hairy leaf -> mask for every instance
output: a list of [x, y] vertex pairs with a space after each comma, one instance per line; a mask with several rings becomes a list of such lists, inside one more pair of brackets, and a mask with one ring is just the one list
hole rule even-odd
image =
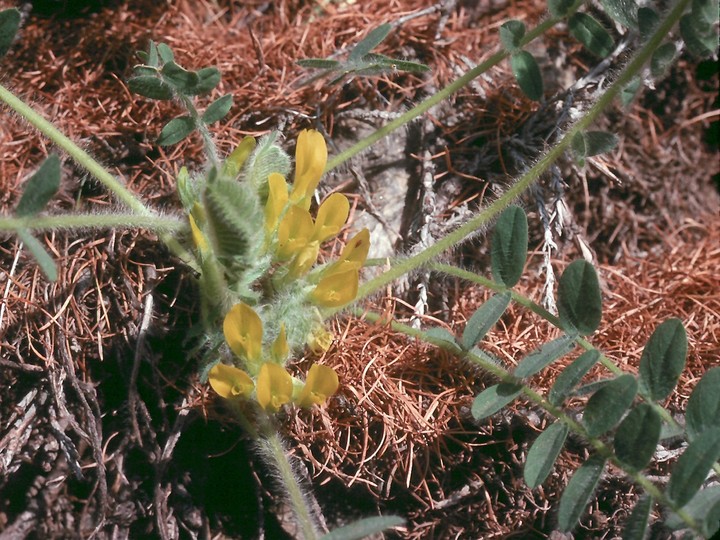
[[553, 17], [565, 17], [568, 13], [574, 2], [573, 0], [548, 0], [548, 8], [550, 12]]
[[620, 99], [623, 106], [626, 106], [630, 104], [638, 93], [638, 91], [642, 85], [642, 81], [641, 77], [637, 76], [633, 77], [629, 83], [623, 87], [620, 93]]
[[596, 20], [591, 16], [585, 13], [576, 13], [569, 19], [568, 24], [571, 34], [587, 48], [592, 53], [602, 58], [607, 56], [614, 50], [614, 40], [604, 27]]
[[500, 37], [502, 45], [508, 52], [513, 53], [517, 52], [519, 49], [521, 41], [525, 34], [526, 29], [524, 23], [518, 20], [511, 20], [504, 23], [500, 28]]
[[461, 344], [464, 349], [468, 350], [484, 338], [487, 333], [497, 322], [508, 307], [511, 297], [511, 293], [507, 292], [501, 294], [493, 295], [481, 306], [477, 310], [469, 319], [463, 332]]
[[174, 60], [174, 54], [171, 48], [167, 44], [163, 43], [157, 43], [157, 50], [160, 60], [163, 64], [175, 61]]
[[202, 116], [202, 121], [206, 124], [210, 124], [220, 120], [229, 112], [233, 102], [233, 96], [230, 94], [226, 94], [213, 102], [205, 111]]
[[[696, 493], [688, 504], [683, 507], [684, 512], [701, 524], [704, 537], [710, 539], [717, 539], [716, 535], [720, 529], [720, 485], [713, 485], [701, 490]], [[671, 513], [665, 521], [665, 526], [672, 530], [685, 529], [687, 525], [684, 520], [674, 513]]]
[[694, 55], [702, 58], [710, 56], [714, 53], [718, 45], [718, 38], [714, 26], [706, 24], [700, 19], [692, 14], [687, 14], [680, 18], [679, 26], [680, 34], [688, 49]]
[[591, 457], [574, 473], [561, 497], [558, 512], [558, 526], [561, 532], [569, 532], [574, 528], [590, 500], [596, 488], [605, 466], [605, 458], [596, 455]]
[[164, 126], [158, 138], [157, 143], [162, 146], [166, 146], [174, 144], [185, 138], [195, 130], [195, 121], [188, 115], [178, 117], [170, 121]]
[[513, 287], [519, 280], [523, 270], [527, 255], [528, 237], [528, 228], [526, 215], [520, 207], [510, 205], [500, 216], [494, 229], [491, 244], [491, 263], [493, 280], [508, 287]]
[[720, 458], [720, 428], [712, 428], [705, 431], [693, 440], [678, 460], [671, 474], [667, 489], [667, 496], [679, 506], [683, 506], [689, 502], [701, 487], [714, 463]]
[[654, 454], [657, 443], [659, 442], [662, 422], [657, 412], [647, 403], [641, 403], [631, 410], [617, 428], [613, 442], [616, 455], [620, 460], [633, 470], [638, 471], [647, 466]]
[[338, 61], [330, 59], [316, 58], [300, 59], [296, 63], [302, 67], [306, 68], [323, 69], [337, 69], [343, 65]]
[[568, 432], [568, 427], [559, 421], [550, 426], [542, 433], [538, 437], [529, 449], [524, 468], [524, 480], [530, 489], [534, 489], [543, 483], [551, 471], [558, 456], [564, 445]]
[[581, 335], [588, 335], [593, 333], [599, 326], [602, 314], [602, 302], [598, 278], [594, 267], [585, 260], [576, 260], [567, 267], [560, 278], [558, 288], [558, 304], [559, 316], [565, 328], [570, 331], [576, 331]]
[[221, 79], [221, 73], [216, 67], [206, 67], [197, 71], [198, 82], [195, 86], [187, 91], [187, 95], [201, 95], [206, 94], [213, 90], [219, 83]]
[[371, 536], [391, 528], [403, 525], [404, 521], [401, 517], [395, 516], [378, 516], [376, 517], [364, 518], [334, 530], [329, 533], [322, 536], [320, 540], [360, 540]]
[[715, 428], [720, 428], [720, 367], [713, 367], [706, 372], [697, 384], [688, 401], [686, 415], [686, 427], [689, 439], [693, 440], [707, 430]]
[[21, 18], [19, 10], [13, 8], [0, 11], [0, 58], [2, 58], [8, 51], [14, 39], [19, 28]]
[[446, 329], [441, 327], [432, 327], [425, 332], [427, 340], [434, 344], [443, 346], [460, 353], [462, 350], [458, 344], [454, 335]]
[[720, 16], [720, 2], [717, 0], [692, 0], [692, 15], [699, 21], [708, 25], [712, 25], [715, 24]]
[[32, 216], [40, 212], [44, 209], [51, 198], [55, 195], [59, 188], [60, 182], [61, 170], [60, 161], [57, 155], [51, 154], [43, 163], [40, 167], [29, 179], [24, 188], [22, 196], [15, 211], [16, 216], [21, 217], [25, 217]]
[[41, 270], [48, 280], [52, 282], [57, 281], [58, 275], [55, 263], [40, 241], [35, 238], [27, 229], [17, 229], [15, 232], [26, 248], [36, 260]]
[[528, 51], [519, 51], [511, 56], [511, 68], [520, 88], [527, 97], [535, 101], [539, 101], [543, 96], [543, 81], [540, 69], [534, 57]]
[[649, 514], [653, 504], [653, 500], [651, 496], [645, 494], [639, 498], [635, 505], [623, 531], [622, 540], [644, 540], [647, 529]]
[[586, 405], [583, 417], [583, 423], [586, 427], [590, 436], [595, 437], [602, 435], [614, 427], [620, 420], [632, 403], [637, 391], [637, 381], [633, 375], [626, 374], [613, 379], [591, 396]]
[[645, 6], [638, 9], [638, 25], [642, 41], [647, 41], [656, 30], [660, 22], [660, 17], [656, 11], [651, 7]]
[[475, 420], [481, 420], [494, 414], [513, 401], [521, 392], [523, 386], [519, 384], [501, 383], [500, 384], [488, 387], [475, 397], [471, 408], [471, 412]]
[[687, 351], [687, 335], [680, 319], [672, 318], [659, 325], [653, 333], [645, 347], [640, 361], [639, 374], [640, 392], [654, 401], [664, 400], [674, 389], [685, 366]]
[[141, 75], [130, 78], [128, 82], [129, 89], [134, 93], [151, 99], [162, 100], [169, 100], [173, 98], [173, 90], [168, 84], [155, 76], [151, 75]]
[[669, 42], [660, 45], [654, 52], [651, 59], [651, 73], [653, 77], [657, 79], [663, 77], [667, 69], [673, 61], [677, 52], [675, 44]]
[[634, 0], [601, 0], [601, 3], [605, 9], [606, 13], [609, 15], [615, 20], [626, 27], [634, 29], [638, 27], [637, 13], [638, 7]]
[[385, 23], [374, 29], [362, 40], [356, 45], [350, 53], [348, 59], [349, 62], [354, 62], [362, 59], [365, 55], [369, 53], [387, 37], [392, 28], [391, 24]]
[[572, 351], [575, 347], [574, 339], [571, 336], [563, 335], [547, 343], [546, 343], [521, 360], [514, 370], [513, 375], [519, 378], [527, 378], [539, 372], [553, 362]]
[[161, 72], [165, 80], [177, 88], [182, 93], [188, 93], [188, 91], [197, 85], [199, 80], [198, 75], [196, 72], [189, 71], [180, 66], [173, 61], [169, 61], [163, 66]]
[[556, 406], [560, 406], [573, 389], [581, 380], [593, 365], [600, 359], [600, 353], [594, 349], [585, 352], [581, 355], [571, 364], [564, 369], [557, 378], [549, 393], [548, 398], [549, 402]]

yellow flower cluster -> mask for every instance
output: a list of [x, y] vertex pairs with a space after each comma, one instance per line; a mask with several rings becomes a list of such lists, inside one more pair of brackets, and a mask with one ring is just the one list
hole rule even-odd
[[[287, 279], [297, 279], [307, 274], [316, 262], [321, 244], [337, 235], [345, 223], [349, 214], [350, 205], [348, 199], [340, 193], [331, 194], [320, 206], [314, 221], [309, 211], [312, 196], [319, 182], [327, 162], [327, 147], [321, 134], [314, 130], [304, 130], [299, 135], [296, 150], [296, 164], [295, 177], [291, 191], [283, 175], [272, 173], [268, 179], [268, 197], [265, 208], [265, 223], [266, 245], [274, 247], [275, 258], [279, 261], [288, 263]], [[348, 243], [337, 262], [322, 270], [316, 286], [310, 294], [310, 301], [324, 307], [340, 307], [352, 301], [357, 294], [359, 271], [366, 259], [369, 247], [369, 232], [364, 229]]]
[[226, 399], [250, 398], [254, 394], [261, 407], [269, 412], [276, 412], [286, 403], [293, 402], [301, 407], [307, 408], [322, 403], [337, 390], [339, 383], [337, 374], [332, 368], [316, 364], [312, 365], [304, 383], [293, 378], [282, 365], [287, 357], [289, 350], [283, 326], [272, 344], [268, 356], [263, 351], [263, 325], [259, 316], [248, 304], [238, 303], [230, 310], [224, 319], [223, 328], [226, 341], [232, 351], [244, 361], [250, 371], [257, 373], [256, 381], [245, 371], [236, 367], [218, 363], [209, 371], [209, 383], [217, 394]]

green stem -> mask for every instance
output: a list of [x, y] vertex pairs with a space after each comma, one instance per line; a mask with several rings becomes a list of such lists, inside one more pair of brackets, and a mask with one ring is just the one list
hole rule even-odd
[[46, 136], [62, 149], [106, 187], [120, 201], [136, 213], [142, 215], [152, 215], [152, 211], [147, 208], [135, 195], [126, 188], [120, 180], [111, 174], [95, 160], [55, 127], [52, 123], [45, 119], [31, 107], [15, 96], [11, 91], [0, 85], [0, 99], [6, 103], [18, 114], [24, 118], [33, 126]]
[[502, 195], [482, 211], [478, 215], [416, 255], [408, 258], [398, 259], [388, 271], [365, 283], [360, 287], [357, 298], [361, 299], [383, 288], [400, 277], [417, 269], [433, 260], [445, 251], [455, 246], [485, 226], [516, 199], [552, 165], [565, 151], [577, 134], [587, 129], [620, 92], [642, 68], [657, 47], [688, 5], [690, 0], [680, 0], [658, 27], [655, 33], [626, 66], [615, 81], [591, 107], [586, 114], [571, 127], [556, 145], [543, 156]]
[[[436, 339], [421, 330], [393, 321], [389, 324], [393, 330], [421, 340], [439, 347], [479, 366], [505, 383], [522, 385], [522, 393], [533, 403], [568, 426], [568, 428], [588, 442], [596, 452], [611, 462], [636, 483], [642, 486], [645, 491], [668, 508], [672, 509], [690, 528], [699, 533], [701, 530], [700, 525], [690, 514], [678, 507], [644, 475], [634, 471], [627, 470], [622, 462], [618, 460], [611, 448], [602, 441], [594, 437], [590, 437], [585, 427], [567, 414], [559, 407], [552, 404], [540, 394], [520, 381], [505, 369], [476, 355], [471, 352], [459, 351], [457, 345], [443, 340]], [[372, 322], [379, 322], [384, 320], [383, 316], [377, 313], [356, 311], [355, 315], [362, 316]]]
[[303, 536], [303, 540], [318, 540], [318, 534], [305, 497], [289, 461], [285, 449], [271, 418], [264, 412], [259, 412], [260, 436], [258, 442], [262, 443], [267, 457], [272, 460], [272, 463], [282, 482]]
[[[509, 56], [508, 51], [500, 50], [489, 58], [460, 77], [438, 92], [434, 94], [354, 145], [328, 160], [325, 172], [332, 170], [374, 144], [395, 130], [405, 125], [448, 98], [476, 78], [496, 65]], [[560, 22], [565, 18], [552, 17], [546, 20], [525, 34], [519, 45], [524, 46], [542, 35], [556, 24]], [[577, 0], [569, 10], [567, 17], [571, 15], [582, 5], [584, 0]]]
[[183, 95], [178, 95], [184, 107], [188, 110], [197, 130], [200, 133], [209, 162], [212, 167], [219, 168], [219, 159], [216, 147], [211, 134], [201, 116], [196, 109], [192, 99]]
[[188, 226], [184, 220], [174, 217], [166, 217], [129, 214], [69, 214], [65, 215], [37, 216], [29, 218], [0, 217], [0, 230], [16, 230], [22, 228], [29, 230], [87, 229], [96, 228], [138, 228], [156, 231], [178, 231]]

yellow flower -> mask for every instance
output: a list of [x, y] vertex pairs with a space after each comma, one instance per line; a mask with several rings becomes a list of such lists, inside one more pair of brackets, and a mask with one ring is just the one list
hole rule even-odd
[[312, 328], [307, 338], [307, 343], [313, 353], [317, 354], [321, 354], [328, 351], [334, 339], [334, 335], [330, 332], [326, 330], [322, 324], [318, 324]]
[[295, 176], [292, 191], [290, 195], [291, 202], [306, 210], [310, 207], [311, 198], [323, 174], [327, 161], [327, 148], [323, 137], [317, 130], [303, 130], [298, 136], [295, 159]]
[[249, 397], [254, 389], [254, 384], [248, 373], [233, 366], [217, 363], [209, 372], [209, 382], [214, 391], [223, 398], [227, 399], [231, 399], [239, 397]]
[[369, 230], [365, 227], [351, 239], [344, 248], [338, 260], [333, 263], [323, 270], [322, 274], [323, 278], [327, 278], [334, 274], [342, 273], [352, 269], [358, 270], [362, 267], [366, 260], [370, 245]]
[[223, 175], [235, 178], [239, 173], [247, 159], [255, 148], [256, 142], [252, 136], [246, 136], [228, 157], [223, 165]]
[[263, 364], [260, 370], [257, 381], [257, 401], [264, 409], [270, 412], [276, 412], [286, 403], [290, 401], [293, 387], [292, 378], [288, 372], [281, 366], [277, 364], [268, 362]]
[[188, 214], [189, 221], [191, 229], [193, 240], [200, 254], [203, 256], [209, 251], [209, 247], [208, 240], [198, 226], [192, 214]]
[[277, 257], [281, 260], [288, 260], [300, 252], [309, 242], [314, 232], [314, 223], [308, 211], [297, 206], [291, 206], [281, 221], [278, 230], [278, 244]]
[[339, 382], [337, 374], [332, 368], [323, 365], [313, 364], [309, 370], [305, 384], [296, 401], [299, 406], [306, 408], [323, 403], [328, 397], [336, 392], [339, 386]]
[[265, 230], [268, 235], [274, 232], [278, 225], [279, 218], [288, 201], [288, 188], [287, 183], [284, 177], [278, 173], [271, 173], [268, 178], [268, 197], [265, 208]]
[[352, 301], [357, 296], [359, 276], [358, 270], [354, 268], [349, 268], [322, 278], [310, 294], [310, 299], [316, 304], [325, 307], [341, 307]]
[[340, 230], [348, 218], [350, 205], [347, 197], [339, 193], [332, 193], [320, 206], [317, 213], [313, 238], [321, 243], [338, 234]]
[[285, 327], [285, 323], [281, 323], [280, 331], [277, 337], [273, 343], [271, 347], [271, 355], [274, 360], [278, 362], [284, 361], [287, 357], [289, 353], [289, 346], [287, 342]]
[[304, 246], [295, 257], [293, 260], [288, 273], [288, 277], [292, 279], [296, 279], [306, 274], [313, 266], [317, 259], [319, 251], [319, 245], [318, 241], [312, 241]]
[[225, 317], [223, 325], [224, 336], [231, 350], [237, 355], [244, 358], [250, 362], [256, 362], [260, 360], [262, 353], [262, 342], [263, 328], [261, 319], [255, 311], [245, 303], [240, 303], [233, 306]]

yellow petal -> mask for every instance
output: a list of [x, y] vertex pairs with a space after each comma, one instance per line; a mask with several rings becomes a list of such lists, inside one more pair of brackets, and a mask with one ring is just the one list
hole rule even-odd
[[299, 205], [305, 209], [309, 208], [311, 199], [324, 171], [327, 161], [327, 147], [323, 137], [317, 130], [303, 130], [298, 137], [295, 159], [295, 175], [293, 189], [290, 198], [291, 202]]
[[323, 277], [315, 288], [310, 294], [310, 298], [314, 303], [323, 307], [341, 307], [352, 301], [357, 296], [359, 276], [356, 268], [350, 268], [350, 269]]
[[201, 255], [204, 255], [209, 249], [209, 245], [207, 239], [200, 229], [197, 225], [195, 220], [192, 214], [189, 214], [188, 216], [192, 234], [193, 240], [197, 248]]
[[231, 399], [239, 397], [249, 397], [254, 389], [254, 383], [247, 373], [233, 366], [217, 363], [209, 372], [209, 382], [214, 391], [223, 398], [227, 399]]
[[252, 362], [259, 360], [262, 352], [262, 340], [263, 328], [261, 319], [255, 311], [249, 306], [243, 303], [240, 303], [233, 306], [224, 318], [223, 329], [225, 338], [232, 351], [237, 355], [246, 359]]
[[310, 332], [307, 338], [307, 343], [313, 353], [317, 354], [321, 354], [327, 351], [331, 346], [335, 336], [330, 332], [326, 330], [324, 326], [317, 324]]
[[290, 401], [293, 387], [292, 382], [292, 378], [288, 372], [282, 366], [270, 362], [263, 364], [258, 375], [257, 386], [257, 399], [259, 404], [266, 410], [270, 412], [276, 412], [286, 403]]
[[267, 233], [272, 233], [277, 229], [279, 217], [287, 204], [288, 200], [288, 186], [284, 177], [277, 173], [271, 173], [268, 178], [268, 197], [265, 208], [265, 229]]
[[291, 206], [287, 211], [278, 228], [278, 244], [277, 257], [281, 260], [288, 260], [300, 252], [308, 243], [314, 232], [314, 223], [308, 211], [296, 206]]
[[283, 322], [281, 325], [280, 332], [271, 347], [271, 355], [274, 360], [280, 362], [284, 361], [287, 357], [289, 353], [289, 346], [286, 337], [285, 325]]
[[255, 148], [256, 142], [252, 136], [246, 136], [227, 158], [223, 166], [223, 175], [235, 178], [239, 173], [247, 159]]
[[288, 273], [288, 278], [292, 279], [296, 279], [306, 274], [312, 267], [315, 263], [317, 259], [319, 251], [319, 243], [316, 241], [312, 241], [300, 250], [293, 260]]
[[327, 398], [336, 392], [339, 386], [339, 382], [337, 374], [334, 369], [324, 365], [313, 364], [308, 373], [305, 385], [297, 400], [298, 405], [306, 408], [323, 403]]
[[333, 274], [341, 273], [353, 268], [359, 270], [366, 261], [370, 245], [369, 229], [364, 228], [351, 239], [346, 245], [337, 261], [327, 267], [322, 273], [323, 278], [328, 277]]
[[348, 199], [345, 195], [338, 193], [332, 193], [320, 206], [318, 210], [315, 225], [315, 230], [313, 238], [321, 243], [338, 234], [348, 217], [350, 206]]

